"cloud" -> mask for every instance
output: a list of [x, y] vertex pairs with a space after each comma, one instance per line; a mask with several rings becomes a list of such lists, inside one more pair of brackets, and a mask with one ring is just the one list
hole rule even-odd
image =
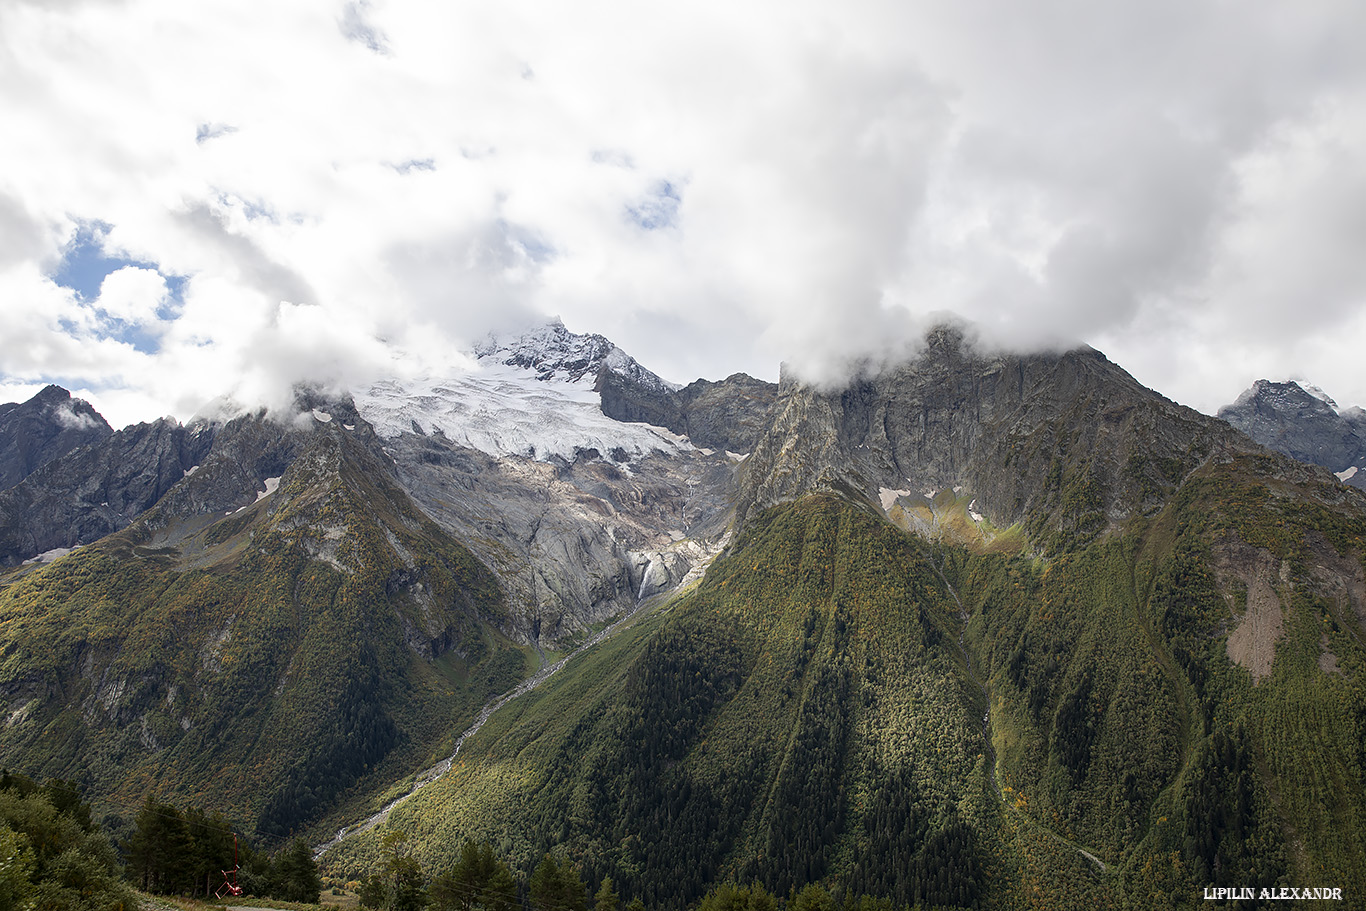
[[208, 203], [195, 203], [175, 217], [187, 233], [204, 241], [208, 247], [219, 254], [219, 269], [234, 274], [239, 281], [277, 299], [303, 303], [316, 303], [319, 297], [305, 279], [292, 269], [276, 261], [248, 236], [231, 231], [224, 216], [214, 211]]
[[28, 212], [22, 202], [0, 191], [0, 268], [40, 256], [44, 252], [41, 240], [42, 234], [41, 228]]
[[626, 213], [631, 220], [644, 230], [659, 230], [676, 226], [678, 217], [679, 208], [682, 202], [681, 189], [668, 180], [660, 180], [637, 204], [626, 206]]
[[361, 44], [377, 54], [387, 53], [387, 40], [383, 32], [374, 27], [367, 19], [367, 14], [371, 5], [367, 0], [356, 0], [345, 5], [339, 25], [342, 33], [346, 38]]
[[[0, 3], [0, 116], [10, 128], [0, 171], [0, 288], [7, 302], [7, 332], [0, 340], [0, 385], [63, 379], [114, 410], [109, 419], [188, 413], [229, 387], [261, 396], [311, 370], [342, 384], [382, 371], [447, 365], [484, 332], [559, 314], [573, 330], [603, 332], [653, 369], [680, 382], [743, 370], [774, 379], [780, 359], [812, 378], [832, 381], [862, 361], [904, 357], [926, 325], [947, 311], [975, 321], [986, 343], [1028, 347], [1087, 340], [1164, 393], [1211, 411], [1245, 387], [1244, 374], [1305, 373], [1343, 402], [1366, 402], [1366, 379], [1355, 366], [1366, 343], [1364, 237], [1366, 60], [1357, 47], [1366, 8], [1346, 1], [1237, 7], [1167, 0], [1119, 6], [1049, 0], [1024, 6], [995, 0], [740, 4], [713, 1], [645, 11], [613, 4], [268, 3]], [[79, 295], [59, 286], [63, 255], [91, 224], [101, 227], [98, 265]]]
[[88, 413], [76, 414], [72, 402], [68, 401], [50, 410], [51, 416], [57, 420], [62, 426], [68, 429], [78, 430], [95, 428], [100, 426], [100, 422]]
[[93, 306], [108, 316], [132, 324], [145, 324], [158, 320], [158, 312], [169, 300], [170, 294], [165, 280], [156, 270], [131, 266], [125, 266], [110, 273], [103, 279], [98, 297]]

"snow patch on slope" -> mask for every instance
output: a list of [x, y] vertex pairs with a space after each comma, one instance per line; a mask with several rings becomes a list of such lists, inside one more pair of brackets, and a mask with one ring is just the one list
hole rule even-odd
[[566, 381], [562, 374], [542, 379], [535, 367], [521, 367], [484, 359], [470, 372], [451, 376], [385, 380], [354, 396], [357, 408], [382, 439], [392, 439], [421, 427], [424, 434], [440, 434], [452, 443], [477, 449], [494, 456], [515, 455], [544, 461], [557, 457], [572, 461], [579, 450], [595, 449], [605, 457], [618, 447], [633, 457], [656, 450], [671, 451], [692, 449], [686, 439], [663, 428], [615, 421], [602, 413], [600, 396], [594, 389], [595, 373], [583, 373], [577, 381]]
[[278, 488], [282, 477], [275, 477], [273, 478], [266, 478], [264, 481], [265, 490], [257, 493], [256, 502], [274, 493]]

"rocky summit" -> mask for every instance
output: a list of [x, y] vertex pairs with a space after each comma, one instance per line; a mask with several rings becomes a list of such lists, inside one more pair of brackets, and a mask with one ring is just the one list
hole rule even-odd
[[1278, 383], [1263, 379], [1257, 381], [1231, 404], [1219, 409], [1218, 416], [1262, 445], [1301, 461], [1325, 467], [1346, 483], [1366, 490], [1366, 412], [1358, 407], [1342, 408], [1318, 387], [1293, 381]]
[[50, 384], [26, 402], [0, 404], [0, 490], [11, 488], [43, 465], [84, 446], [97, 444], [112, 433], [111, 428], [87, 401], [73, 397], [66, 389]]

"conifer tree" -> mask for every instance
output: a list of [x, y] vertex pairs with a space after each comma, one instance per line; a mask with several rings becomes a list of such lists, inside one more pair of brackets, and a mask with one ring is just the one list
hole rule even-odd
[[619, 897], [614, 887], [613, 880], [609, 876], [604, 878], [595, 896], [594, 903], [594, 911], [618, 911], [619, 905]]
[[534, 871], [529, 884], [531, 903], [535, 911], [587, 911], [587, 897], [586, 888], [577, 870], [567, 863], [561, 864], [548, 852]]
[[360, 893], [361, 904], [376, 911], [418, 911], [429, 903], [426, 883], [420, 867], [407, 846], [407, 833], [401, 830], [389, 830], [383, 837], [381, 843], [383, 862], [382, 868], [364, 881]]
[[185, 890], [193, 874], [193, 848], [186, 822], [178, 809], [172, 805], [161, 803], [149, 794], [135, 821], [135, 830], [123, 847], [130, 877], [145, 891], [165, 894]]
[[439, 911], [512, 911], [517, 904], [517, 893], [510, 869], [494, 855], [492, 848], [486, 843], [477, 844], [467, 839], [455, 866], [434, 880], [431, 890], [432, 899]]
[[310, 848], [302, 839], [296, 838], [289, 847], [276, 856], [273, 865], [272, 897], [294, 902], [313, 904], [317, 903], [321, 892], [321, 880]]

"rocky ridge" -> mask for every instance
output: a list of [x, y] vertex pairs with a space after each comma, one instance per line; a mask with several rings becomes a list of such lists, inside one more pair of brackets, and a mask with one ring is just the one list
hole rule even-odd
[[122, 428], [93, 445], [83, 446], [43, 465], [14, 486], [0, 493], [0, 565], [11, 566], [49, 552], [89, 543], [128, 526], [140, 514], [154, 505], [190, 472], [212, 448], [216, 428], [206, 423], [183, 426], [170, 417]]
[[1366, 490], [1366, 412], [1359, 407], [1341, 408], [1321, 390], [1292, 381], [1280, 383], [1259, 379], [1234, 402], [1220, 409], [1218, 416], [1262, 445], [1300, 461], [1325, 467], [1351, 486]]
[[852, 493], [886, 510], [899, 499], [918, 503], [947, 488], [964, 489], [974, 500], [973, 511], [1000, 529], [1024, 521], [1034, 539], [1073, 543], [1093, 537], [1113, 524], [1159, 508], [1185, 475], [1216, 453], [1251, 449], [1249, 443], [1221, 422], [1174, 403], [1144, 387], [1094, 349], [1024, 355], [977, 351], [956, 327], [940, 327], [929, 334], [922, 354], [901, 366], [853, 378], [844, 387], [827, 391], [803, 384], [785, 372], [779, 388], [772, 425], [742, 466], [738, 514], [743, 520], [763, 508], [822, 488]]
[[98, 444], [114, 431], [86, 400], [72, 397], [68, 391], [58, 386], [50, 384], [24, 403], [0, 403], [0, 490], [11, 488], [40, 467], [83, 446]]

